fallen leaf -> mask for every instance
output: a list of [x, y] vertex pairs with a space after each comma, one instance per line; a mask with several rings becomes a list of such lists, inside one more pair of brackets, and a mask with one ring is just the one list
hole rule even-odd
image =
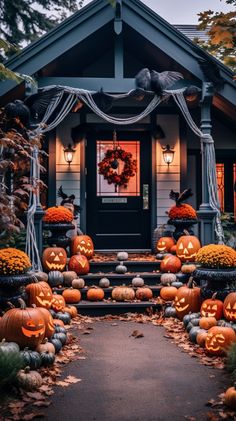
[[38, 392], [27, 392], [27, 396], [34, 399], [39, 400], [44, 400], [46, 399], [44, 395], [42, 393]]
[[47, 401], [36, 401], [38, 402], [34, 402], [33, 405], [39, 407], [47, 407], [53, 402]]
[[64, 381], [59, 381], [55, 383], [57, 386], [68, 387], [70, 384]]
[[45, 417], [45, 414], [43, 413], [29, 413], [31, 414], [27, 414], [22, 417], [21, 420], [28, 421], [34, 419], [34, 418]]
[[82, 334], [87, 335], [91, 334], [92, 333], [88, 330], [84, 330], [86, 331], [82, 332]]
[[143, 333], [137, 330], [134, 330], [130, 336], [134, 337], [135, 339], [138, 338], [144, 337]]
[[70, 375], [69, 375], [63, 380], [69, 383], [76, 383], [81, 381], [83, 379], [80, 379]]

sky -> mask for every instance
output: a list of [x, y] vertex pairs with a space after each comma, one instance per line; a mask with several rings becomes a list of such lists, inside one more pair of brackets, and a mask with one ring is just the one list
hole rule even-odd
[[[221, 0], [141, 0], [150, 8], [160, 15], [163, 18], [172, 24], [198, 24], [198, 18], [197, 14], [202, 11], [209, 10], [219, 11], [226, 12], [233, 9], [234, 6], [226, 5], [225, 0], [219, 1]], [[84, 6], [92, 1], [90, 0], [85, 0]]]

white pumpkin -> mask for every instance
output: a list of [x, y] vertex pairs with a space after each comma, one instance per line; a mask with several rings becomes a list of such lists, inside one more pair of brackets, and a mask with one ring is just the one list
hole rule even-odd
[[108, 288], [110, 286], [110, 282], [108, 278], [104, 277], [105, 278], [101, 278], [99, 282], [99, 286], [102, 288]]
[[118, 252], [117, 255], [117, 260], [119, 261], [123, 261], [128, 260], [128, 256], [129, 257], [127, 252], [123, 251], [122, 252]]
[[135, 287], [142, 287], [144, 284], [144, 279], [142, 278], [141, 277], [138, 273], [132, 280], [132, 286]]
[[165, 273], [161, 275], [160, 280], [162, 285], [170, 285], [173, 281], [174, 283], [177, 279], [176, 275], [172, 273]]

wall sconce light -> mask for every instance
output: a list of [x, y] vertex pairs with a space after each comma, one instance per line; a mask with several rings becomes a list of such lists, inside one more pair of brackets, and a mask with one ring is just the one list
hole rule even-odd
[[169, 166], [173, 161], [175, 152], [172, 147], [168, 144], [166, 146], [162, 146], [163, 152], [162, 150], [163, 158], [164, 162]]
[[76, 149], [71, 146], [73, 145], [69, 144], [68, 145], [64, 150], [64, 156], [65, 160], [68, 164], [70, 167], [70, 165], [73, 160], [74, 154], [76, 151]]

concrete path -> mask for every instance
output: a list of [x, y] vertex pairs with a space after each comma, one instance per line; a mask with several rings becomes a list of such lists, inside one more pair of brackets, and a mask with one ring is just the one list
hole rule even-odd
[[[221, 370], [211, 368], [201, 365], [198, 359], [192, 358], [181, 350], [168, 339], [164, 337], [165, 332], [164, 328], [151, 325], [117, 321], [115, 322], [97, 322], [92, 325], [94, 329], [90, 335], [81, 335], [81, 345], [86, 351], [86, 359], [77, 361], [67, 365], [64, 371], [65, 377], [70, 374], [82, 379], [80, 383], [74, 384], [67, 388], [57, 387], [55, 394], [52, 398], [52, 404], [46, 411], [46, 420], [54, 421], [183, 421], [193, 416], [198, 421], [206, 421], [206, 413], [210, 410], [205, 406], [208, 400], [216, 397], [225, 390], [229, 383], [225, 373]], [[143, 333], [145, 337], [136, 339], [130, 336], [136, 328]]]

